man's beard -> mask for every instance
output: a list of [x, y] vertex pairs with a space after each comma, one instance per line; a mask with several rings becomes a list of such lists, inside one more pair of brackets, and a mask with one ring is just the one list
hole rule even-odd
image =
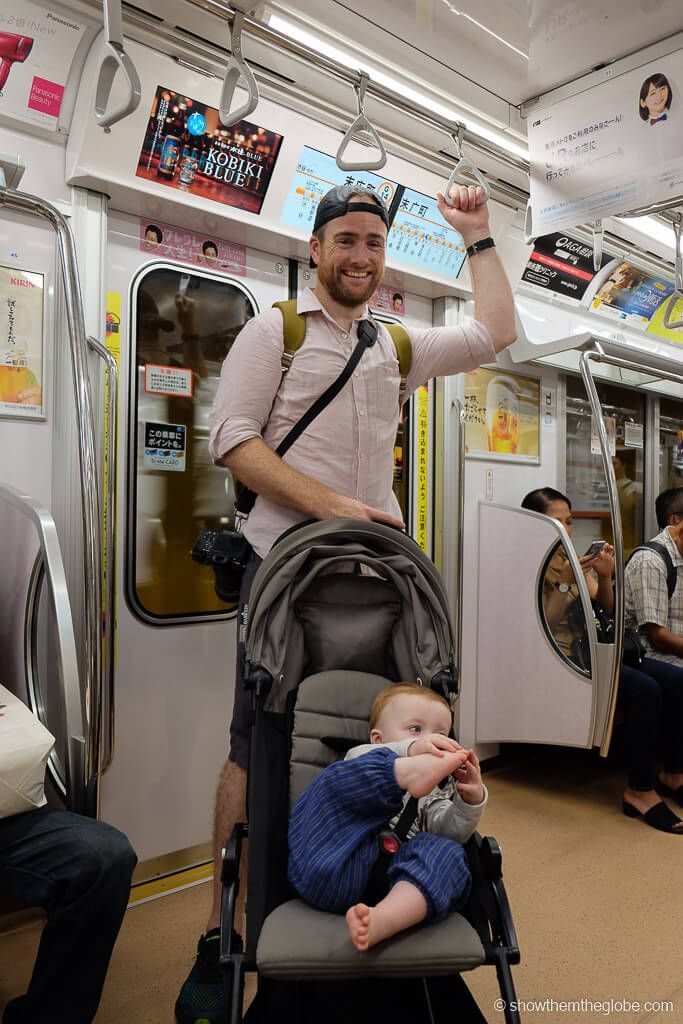
[[345, 286], [341, 272], [337, 273], [333, 270], [329, 271], [322, 263], [317, 269], [318, 280], [326, 290], [332, 299], [340, 305], [353, 308], [365, 303], [375, 293], [382, 279], [382, 273], [371, 273], [367, 280], [367, 287], [362, 290], [353, 291]]

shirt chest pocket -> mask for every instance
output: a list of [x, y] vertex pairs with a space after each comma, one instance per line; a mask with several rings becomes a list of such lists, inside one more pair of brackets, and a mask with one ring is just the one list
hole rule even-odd
[[369, 408], [368, 412], [370, 416], [376, 416], [384, 421], [398, 420], [399, 408], [400, 373], [397, 359], [383, 359], [367, 369], [368, 373], [366, 380], [366, 391], [368, 398]]

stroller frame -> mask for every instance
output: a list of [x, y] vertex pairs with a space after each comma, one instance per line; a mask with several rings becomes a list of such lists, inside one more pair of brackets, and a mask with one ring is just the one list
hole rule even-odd
[[[268, 878], [268, 859], [273, 858], [272, 839], [267, 839], [263, 826], [254, 822], [251, 827], [243, 822], [235, 826], [223, 852], [221, 878], [222, 882], [220, 963], [232, 990], [231, 1024], [241, 1024], [245, 972], [257, 970], [256, 944], [269, 912], [292, 897], [281, 886], [271, 893]], [[503, 880], [501, 850], [495, 839], [475, 833], [464, 846], [472, 876], [472, 887], [467, 909], [462, 915], [477, 933], [485, 959], [480, 963], [495, 966], [506, 1024], [520, 1024], [511, 966], [521, 962], [514, 924]], [[278, 742], [284, 751], [292, 734], [288, 724], [293, 717], [293, 702], [278, 714], [268, 705], [273, 687], [272, 667], [250, 661], [256, 644], [253, 640], [254, 598], [250, 604], [247, 648], [250, 659], [248, 677], [253, 693], [254, 715], [249, 779], [251, 799], [252, 777], [264, 772], [262, 754]], [[425, 564], [433, 582], [440, 579], [432, 564], [410, 539], [380, 524], [339, 521], [333, 523], [304, 526], [295, 532], [297, 550], [309, 540], [319, 543], [321, 528], [334, 535], [335, 545], [340, 538], [357, 540], [360, 533], [382, 541], [387, 537], [393, 546], [399, 536], [401, 548], [408, 548], [411, 558]], [[254, 917], [247, 916], [247, 938], [244, 950], [234, 948], [235, 907], [238, 892], [243, 843], [247, 837], [249, 841], [250, 876], [255, 895]], [[287, 534], [274, 548], [259, 570], [251, 592], [259, 598], [278, 567], [291, 553], [291, 534]], [[278, 834], [280, 856], [286, 858], [286, 823], [288, 819], [288, 780], [278, 780], [279, 794], [272, 797], [272, 808], [280, 807], [285, 797], [284, 838]], [[440, 692], [444, 691], [444, 675], [442, 671], [433, 673], [429, 683]], [[451, 661], [449, 676], [451, 689], [455, 689], [455, 673]], [[267, 806], [260, 817], [270, 820]], [[251, 910], [253, 893], [250, 888], [249, 898]], [[306, 974], [302, 975], [296, 980], [306, 981]], [[453, 967], [452, 974], [460, 973]]]

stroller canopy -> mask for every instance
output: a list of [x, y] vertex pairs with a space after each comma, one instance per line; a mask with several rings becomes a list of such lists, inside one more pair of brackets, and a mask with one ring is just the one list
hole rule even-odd
[[248, 605], [246, 641], [247, 675], [253, 681], [260, 670], [267, 672], [273, 682], [264, 709], [281, 713], [286, 709], [288, 695], [296, 689], [304, 674], [344, 668], [375, 673], [396, 680], [416, 681], [452, 694], [456, 689], [453, 634], [447, 598], [441, 577], [434, 566], [410, 537], [381, 523], [346, 519], [306, 524], [286, 533], [274, 546], [255, 574]]

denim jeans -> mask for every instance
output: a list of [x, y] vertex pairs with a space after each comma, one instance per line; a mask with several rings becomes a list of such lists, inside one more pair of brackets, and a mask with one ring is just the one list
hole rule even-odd
[[0, 892], [25, 904], [45, 908], [47, 917], [27, 994], [9, 1002], [2, 1018], [4, 1024], [90, 1024], [95, 1017], [111, 955], [127, 904], [136, 856], [126, 836], [105, 823], [47, 807], [0, 820]]
[[622, 666], [619, 690], [619, 702], [625, 711], [624, 738], [628, 785], [632, 790], [645, 791], [653, 789], [656, 781], [655, 758], [658, 742], [661, 735], [663, 764], [664, 770], [673, 773], [683, 772], [683, 668], [652, 658], [645, 658], [639, 668]]

